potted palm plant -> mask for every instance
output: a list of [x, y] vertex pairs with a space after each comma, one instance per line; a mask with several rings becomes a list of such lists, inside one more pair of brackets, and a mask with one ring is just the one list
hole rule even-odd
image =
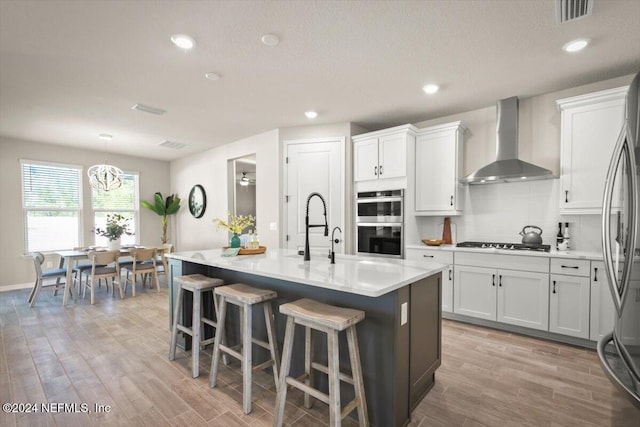
[[162, 244], [167, 244], [167, 236], [168, 216], [176, 214], [180, 207], [181, 200], [176, 194], [172, 194], [164, 198], [160, 192], [156, 192], [154, 195], [154, 199], [153, 203], [146, 201], [141, 201], [142, 206], [149, 209], [162, 217], [161, 221], [162, 227], [162, 233], [161, 238]]
[[95, 227], [94, 232], [98, 235], [108, 238], [109, 242], [109, 250], [116, 250], [120, 249], [121, 236], [125, 234], [129, 236], [134, 234], [129, 228], [128, 219], [119, 214], [108, 214], [106, 217], [106, 224], [105, 228]]

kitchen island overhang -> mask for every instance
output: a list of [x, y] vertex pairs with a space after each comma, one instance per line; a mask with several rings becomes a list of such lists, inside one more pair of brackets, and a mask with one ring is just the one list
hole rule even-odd
[[[182, 275], [199, 273], [223, 279], [227, 283], [243, 283], [275, 291], [279, 294], [275, 304], [277, 338], [278, 346], [282, 348], [286, 318], [279, 314], [278, 305], [302, 298], [309, 298], [329, 304], [363, 310], [367, 314], [357, 329], [366, 394], [371, 424], [379, 426], [402, 426], [409, 422], [412, 409], [418, 404], [434, 384], [436, 369], [440, 366], [441, 346], [441, 273], [447, 266], [433, 262], [419, 265], [404, 260], [348, 256], [338, 256], [335, 264], [330, 264], [328, 259], [319, 256], [305, 262], [295, 251], [282, 249], [269, 251], [260, 255], [221, 257], [221, 249], [169, 253], [170, 313], [173, 313], [173, 304], [177, 291], [172, 278]], [[297, 328], [291, 372], [295, 376], [303, 372], [304, 341], [302, 328]], [[327, 364], [326, 340], [318, 334], [314, 351], [314, 361]], [[347, 402], [354, 396], [351, 385], [341, 383], [341, 401]], [[340, 336], [341, 365], [348, 366], [346, 337]], [[316, 375], [317, 386], [326, 390], [326, 376]], [[255, 362], [266, 356], [259, 347], [253, 349]], [[256, 337], [264, 332], [263, 321], [255, 321]], [[230, 321], [227, 333], [233, 341], [235, 329]], [[210, 304], [204, 309], [213, 316], [213, 308]], [[183, 316], [183, 322], [190, 324], [189, 316]], [[187, 297], [187, 313], [190, 312], [190, 301]], [[182, 341], [187, 349], [190, 345], [189, 341]]]

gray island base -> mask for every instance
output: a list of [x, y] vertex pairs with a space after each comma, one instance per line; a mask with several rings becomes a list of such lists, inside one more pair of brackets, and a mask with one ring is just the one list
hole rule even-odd
[[[334, 266], [324, 257], [317, 257], [305, 262], [291, 250], [270, 250], [265, 254], [226, 258], [220, 256], [221, 250], [208, 250], [169, 254], [170, 314], [177, 292], [173, 279], [178, 276], [198, 273], [223, 279], [227, 284], [240, 283], [275, 291], [279, 294], [274, 306], [278, 347], [282, 350], [286, 319], [277, 309], [281, 304], [303, 298], [310, 298], [324, 303], [363, 310], [367, 317], [356, 326], [370, 423], [374, 426], [405, 426], [410, 420], [412, 411], [434, 385], [436, 369], [441, 365], [441, 273], [445, 266], [435, 263], [420, 266], [401, 260], [367, 259], [351, 256], [339, 256]], [[304, 371], [304, 347], [303, 328], [298, 325], [295, 335], [291, 375], [301, 375]], [[327, 364], [326, 338], [320, 334], [314, 336], [314, 361]], [[237, 315], [232, 310], [228, 315], [227, 337], [232, 343], [237, 337]], [[343, 369], [349, 365], [345, 333], [340, 335], [340, 358]], [[353, 387], [341, 381], [341, 398], [343, 405], [353, 399]], [[254, 336], [265, 334], [263, 316], [254, 316]], [[314, 378], [316, 388], [327, 391], [327, 377], [317, 372]], [[254, 365], [267, 358], [266, 351], [254, 345]], [[190, 313], [190, 296], [187, 292], [185, 312]], [[212, 316], [213, 308], [209, 304], [204, 313]], [[188, 349], [191, 343], [183, 338], [182, 345]], [[204, 335], [212, 336], [213, 330], [207, 327]], [[191, 323], [189, 314], [182, 319], [187, 324]]]

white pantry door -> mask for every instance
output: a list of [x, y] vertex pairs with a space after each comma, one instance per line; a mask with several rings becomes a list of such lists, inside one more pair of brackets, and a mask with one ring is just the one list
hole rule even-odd
[[[324, 237], [324, 228], [310, 228], [310, 246], [312, 255], [322, 249], [323, 257], [330, 247], [330, 235], [333, 227], [338, 226], [345, 230], [343, 222], [345, 209], [344, 204], [344, 139], [340, 138], [331, 139], [290, 141], [286, 143], [285, 201], [286, 223], [286, 233], [284, 246], [289, 249], [299, 250], [304, 249], [305, 241], [305, 212], [308, 195], [314, 192], [320, 193], [324, 198], [327, 204], [327, 217], [329, 228], [329, 237]], [[317, 197], [313, 197], [310, 202], [309, 212], [310, 224], [324, 224], [323, 208], [321, 200]], [[336, 245], [336, 252], [342, 252], [344, 244]]]

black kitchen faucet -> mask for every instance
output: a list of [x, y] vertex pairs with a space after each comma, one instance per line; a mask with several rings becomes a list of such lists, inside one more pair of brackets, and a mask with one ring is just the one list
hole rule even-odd
[[[312, 192], [308, 197], [306, 203], [305, 230], [305, 241], [304, 260], [309, 262], [310, 258], [309, 237], [309, 229], [313, 227], [324, 227], [324, 236], [328, 236], [327, 208], [325, 200], [321, 194], [317, 192]], [[311, 198], [315, 196], [319, 197], [323, 204], [324, 211], [325, 223], [323, 224], [309, 224], [309, 207]]]

